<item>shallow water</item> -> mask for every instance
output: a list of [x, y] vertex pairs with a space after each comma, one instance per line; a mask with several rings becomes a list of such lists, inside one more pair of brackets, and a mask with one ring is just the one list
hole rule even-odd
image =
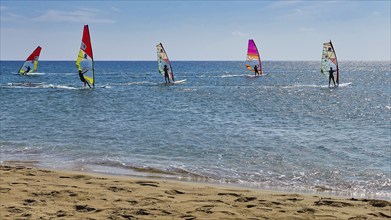
[[42, 75], [23, 77], [15, 74], [22, 62], [1, 61], [0, 85], [1, 103], [0, 129], [1, 133], [0, 150], [2, 163], [13, 160], [38, 161], [40, 167], [81, 170], [127, 175], [157, 176], [197, 181], [204, 181], [264, 188], [275, 188], [293, 191], [323, 191], [341, 195], [391, 199], [391, 115], [390, 62], [341, 62], [340, 87], [328, 89], [328, 79], [320, 73], [320, 62], [300, 61], [293, 62], [273, 61], [262, 63], [266, 77], [253, 78], [245, 76], [244, 62], [172, 62], [176, 80], [186, 80], [183, 84], [166, 85], [162, 76], [157, 73], [157, 64], [153, 61], [118, 62], [110, 61], [99, 61], [95, 63], [96, 73], [96, 86], [95, 90], [83, 89], [73, 61], [40, 61], [38, 70]]

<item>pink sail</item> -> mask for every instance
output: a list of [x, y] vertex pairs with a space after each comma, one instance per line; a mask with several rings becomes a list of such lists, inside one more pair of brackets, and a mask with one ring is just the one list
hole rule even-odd
[[258, 74], [262, 75], [262, 66], [259, 53], [257, 47], [255, 43], [252, 39], [249, 39], [248, 44], [248, 49], [247, 54], [246, 65], [247, 69], [253, 72], [254, 72], [254, 66], [257, 66], [258, 70]]

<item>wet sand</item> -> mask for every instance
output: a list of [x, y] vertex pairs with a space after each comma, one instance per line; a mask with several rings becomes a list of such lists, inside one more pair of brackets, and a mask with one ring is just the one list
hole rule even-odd
[[147, 179], [119, 176], [114, 176], [77, 172], [52, 170], [22, 166], [15, 166], [1, 165], [0, 170], [0, 219], [189, 219], [331, 219], [348, 219], [352, 220], [371, 219], [384, 219], [391, 218], [391, 202], [383, 200], [362, 199], [333, 197], [318, 195], [279, 192], [196, 183], [180, 182], [161, 179]]

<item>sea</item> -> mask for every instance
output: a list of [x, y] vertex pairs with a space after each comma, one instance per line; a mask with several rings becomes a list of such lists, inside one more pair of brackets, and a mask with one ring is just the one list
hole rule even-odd
[[263, 72], [268, 75], [253, 78], [242, 61], [173, 61], [172, 66], [176, 80], [183, 82], [174, 84], [165, 84], [163, 76], [157, 72], [157, 61], [95, 61], [95, 89], [83, 88], [74, 61], [40, 61], [37, 74], [30, 76], [21, 76], [16, 73], [24, 61], [1, 61], [0, 76], [0, 164], [19, 162], [45, 168], [103, 173], [116, 175], [159, 178], [247, 187], [260, 189], [391, 200], [391, 61], [340, 61], [340, 86], [328, 88], [328, 78], [320, 73], [320, 61], [263, 61]]

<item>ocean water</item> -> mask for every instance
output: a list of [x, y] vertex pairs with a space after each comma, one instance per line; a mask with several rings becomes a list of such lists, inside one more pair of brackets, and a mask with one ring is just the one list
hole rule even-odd
[[316, 61], [269, 61], [262, 63], [267, 76], [255, 78], [245, 76], [244, 62], [229, 62], [207, 61], [190, 62], [183, 61], [171, 62], [177, 80], [186, 80], [183, 84], [164, 85], [164, 78], [157, 73], [157, 63], [153, 61], [137, 61], [129, 62], [99, 61], [95, 62], [96, 74], [96, 86], [94, 90], [84, 89], [78, 77], [74, 61], [40, 61], [38, 72], [45, 74], [34, 76], [20, 76], [16, 74], [23, 61], [1, 61], [0, 84], [1, 108], [0, 123], [0, 162], [24, 161], [48, 168], [91, 171], [122, 175], [150, 176], [186, 180], [238, 185], [257, 188], [332, 194], [359, 197], [391, 199], [391, 83], [390, 62], [340, 62], [340, 87], [328, 89], [328, 79], [320, 73], [320, 62]]

